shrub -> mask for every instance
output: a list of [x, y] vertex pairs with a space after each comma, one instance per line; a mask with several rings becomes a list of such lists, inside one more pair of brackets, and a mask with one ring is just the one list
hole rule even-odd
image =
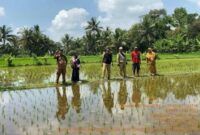
[[42, 65], [42, 62], [38, 59], [36, 55], [33, 55], [33, 63], [36, 65]]
[[13, 61], [13, 57], [10, 55], [5, 55], [3, 56], [5, 60], [7, 66], [10, 67], [14, 66]]

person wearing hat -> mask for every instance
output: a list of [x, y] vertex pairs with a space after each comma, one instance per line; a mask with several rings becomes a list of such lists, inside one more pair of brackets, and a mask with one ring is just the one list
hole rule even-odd
[[121, 47], [119, 47], [119, 51], [117, 55], [117, 61], [120, 71], [120, 75], [125, 78], [126, 76], [126, 67], [127, 61], [126, 56], [123, 51], [123, 48]]
[[102, 78], [104, 78], [107, 71], [107, 78], [109, 81], [111, 74], [111, 68], [112, 58], [112, 54], [109, 48], [107, 48], [103, 55], [102, 64], [103, 65], [102, 72]]
[[54, 57], [57, 61], [57, 71], [56, 76], [57, 74], [56, 79], [56, 83], [58, 84], [61, 73], [62, 75], [62, 81], [64, 85], [66, 82], [65, 76], [66, 74], [67, 58], [63, 53], [63, 49], [58, 49], [60, 50], [57, 50], [54, 56]]
[[134, 75], [135, 76], [137, 70], [137, 76], [139, 76], [140, 66], [141, 61], [140, 54], [141, 54], [137, 47], [136, 48], [135, 46], [134, 51], [132, 51], [131, 56], [133, 65], [132, 63], [133, 76]]
[[156, 75], [156, 54], [157, 53], [153, 52], [152, 48], [148, 48], [148, 51], [146, 55], [146, 59], [148, 67], [150, 74], [151, 75], [153, 76]]

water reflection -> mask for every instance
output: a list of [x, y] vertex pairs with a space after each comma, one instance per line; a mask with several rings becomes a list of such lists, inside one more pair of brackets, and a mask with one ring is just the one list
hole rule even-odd
[[56, 87], [57, 98], [58, 104], [58, 111], [56, 112], [56, 116], [59, 121], [62, 119], [63, 121], [65, 118], [66, 113], [69, 111], [69, 106], [66, 93], [66, 87], [62, 86], [64, 87], [60, 87], [62, 88], [60, 91], [59, 87]]
[[118, 94], [118, 100], [121, 110], [124, 110], [126, 102], [127, 102], [128, 93], [127, 90], [126, 82], [127, 81], [123, 80], [121, 81], [120, 82], [120, 86]]
[[[38, 89], [19, 91], [10, 91], [0, 92], [0, 134], [4, 135], [44, 135], [48, 134], [53, 135], [57, 135], [59, 130], [59, 134], [63, 135], [67, 134], [72, 135], [77, 135], [81, 134], [85, 135], [92, 134], [122, 135], [139, 134], [175, 134], [179, 132], [171, 130], [177, 128], [177, 125], [184, 126], [188, 130], [181, 131], [181, 134], [199, 134], [200, 132], [198, 124], [200, 120], [200, 114], [199, 110], [200, 106], [200, 85], [199, 81], [194, 79], [200, 79], [200, 76], [193, 75], [186, 78], [180, 77], [165, 77], [143, 78], [137, 78], [124, 80], [100, 81], [94, 84], [73, 84], [72, 86], [45, 88], [47, 89]], [[192, 126], [186, 126], [185, 123], [189, 123], [191, 119], [195, 120], [195, 124]], [[170, 125], [163, 117], [167, 116], [168, 121], [173, 120], [173, 124]], [[166, 128], [167, 123], [169, 128], [165, 130], [159, 130], [158, 132], [159, 127]], [[190, 127], [196, 127], [198, 130], [191, 131]], [[188, 122], [179, 122], [180, 119]], [[186, 109], [190, 108], [194, 107], [188, 111]], [[171, 110], [171, 114], [167, 113]]]
[[[50, 79], [51, 75], [55, 73], [55, 67], [53, 66], [42, 66], [40, 67], [36, 66], [32, 66], [30, 67], [17, 67], [7, 68], [1, 69], [0, 74], [0, 84], [2, 84], [2, 86], [20, 86], [32, 84], [37, 84], [42, 82], [43, 83], [51, 82], [54, 81]], [[46, 81], [47, 80], [49, 81]]]
[[133, 83], [133, 88], [132, 97], [132, 101], [135, 105], [135, 107], [139, 107], [139, 103], [141, 102], [141, 94], [140, 87], [141, 87], [138, 80], [134, 80]]
[[152, 77], [148, 79], [146, 86], [146, 91], [147, 95], [149, 98], [149, 104], [152, 104], [153, 102], [157, 97], [156, 93], [157, 95], [157, 91], [158, 89], [156, 87], [156, 83], [158, 82], [156, 82], [154, 77]]
[[72, 101], [71, 103], [73, 108], [76, 112], [76, 113], [80, 113], [81, 108], [81, 104], [80, 91], [80, 85], [75, 83], [75, 84], [72, 85], [72, 90], [73, 94]]
[[112, 109], [114, 105], [114, 95], [111, 91], [111, 83], [109, 80], [107, 83], [107, 89], [105, 83], [102, 84], [103, 89], [102, 90], [102, 96], [104, 104], [107, 110], [111, 115], [112, 113]]

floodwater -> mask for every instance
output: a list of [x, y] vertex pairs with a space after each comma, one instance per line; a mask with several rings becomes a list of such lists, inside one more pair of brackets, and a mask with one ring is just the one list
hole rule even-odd
[[[89, 82], [85, 84], [79, 83], [67, 86], [57, 86], [48, 88], [10, 91], [4, 91], [0, 92], [0, 135], [184, 135], [200, 135], [200, 74], [188, 74], [186, 75], [169, 76], [143, 77], [123, 79], [116, 78], [109, 81], [105, 80], [98, 80]], [[42, 67], [32, 70], [32, 67], [0, 70], [0, 79], [1, 85], [11, 85], [15, 86], [32, 83], [35, 84], [39, 83], [55, 82], [55, 67], [51, 66], [47, 68]], [[92, 77], [96, 78], [100, 75], [95, 71], [86, 69], [81, 72], [81, 78], [87, 79]]]

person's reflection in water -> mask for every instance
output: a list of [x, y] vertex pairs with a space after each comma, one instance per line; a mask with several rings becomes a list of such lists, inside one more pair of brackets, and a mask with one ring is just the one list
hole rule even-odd
[[111, 91], [111, 85], [109, 80], [107, 83], [107, 88], [106, 90], [105, 82], [103, 82], [103, 92], [102, 96], [104, 104], [107, 110], [111, 115], [112, 113], [112, 109], [114, 105], [114, 100], [113, 102], [114, 96], [113, 92], [112, 94]]
[[73, 108], [74, 108], [77, 113], [80, 113], [81, 108], [81, 104], [80, 91], [80, 85], [75, 83], [72, 85], [72, 90], [73, 94], [72, 101], [71, 103]]
[[153, 102], [156, 98], [156, 92], [157, 94], [156, 89], [156, 81], [153, 77], [149, 79], [147, 85], [147, 94], [149, 98], [149, 104], [152, 104]]
[[127, 102], [128, 92], [127, 93], [126, 81], [124, 80], [122, 81], [120, 81], [120, 88], [118, 94], [118, 102], [120, 105], [121, 110], [124, 110], [126, 102]]
[[139, 103], [141, 102], [141, 93], [139, 84], [138, 80], [134, 80], [136, 81], [133, 81], [133, 91], [132, 98], [132, 102], [135, 103], [135, 107], [139, 107]]
[[62, 93], [61, 90], [58, 88], [60, 87], [56, 87], [57, 96], [58, 106], [57, 105], [58, 109], [58, 112], [57, 110], [56, 116], [59, 121], [62, 119], [64, 120], [65, 118], [65, 116], [69, 109], [69, 104], [68, 106], [66, 91], [66, 87], [62, 87]]

